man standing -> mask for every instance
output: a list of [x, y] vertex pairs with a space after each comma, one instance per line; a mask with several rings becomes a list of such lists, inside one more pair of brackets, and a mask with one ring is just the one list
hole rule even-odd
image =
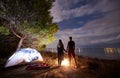
[[72, 37], [69, 37], [70, 41], [68, 43], [67, 48], [68, 54], [70, 65], [71, 67], [71, 59], [72, 55], [76, 64], [77, 67], [77, 62], [75, 58], [75, 43], [72, 39]]

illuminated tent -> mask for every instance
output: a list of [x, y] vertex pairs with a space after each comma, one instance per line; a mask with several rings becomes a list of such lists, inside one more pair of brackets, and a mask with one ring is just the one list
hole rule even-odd
[[13, 54], [8, 60], [5, 66], [6, 67], [14, 66], [15, 65], [19, 64], [23, 62], [28, 62], [39, 61], [43, 61], [43, 59], [41, 55], [37, 50], [29, 48], [24, 48], [22, 49], [21, 49]]

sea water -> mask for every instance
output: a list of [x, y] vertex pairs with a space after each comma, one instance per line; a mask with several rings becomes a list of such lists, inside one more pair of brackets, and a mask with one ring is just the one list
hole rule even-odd
[[92, 58], [104, 59], [115, 60], [120, 60], [120, 52], [119, 48], [110, 49], [110, 51], [108, 48], [108, 50], [105, 48], [83, 48], [81, 49], [76, 49], [75, 53], [78, 55]]
[[[75, 54], [81, 56], [93, 58], [103, 59], [114, 60], [120, 60], [120, 48], [76, 48], [75, 50]], [[55, 52], [57, 53], [57, 49], [55, 48], [47, 48], [46, 51]]]

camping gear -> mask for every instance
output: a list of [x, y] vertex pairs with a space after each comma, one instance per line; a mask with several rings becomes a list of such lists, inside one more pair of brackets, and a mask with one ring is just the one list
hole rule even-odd
[[49, 68], [51, 67], [47, 64], [45, 63], [33, 63], [29, 65], [26, 67], [26, 70], [39, 70]]
[[39, 53], [36, 49], [28, 48], [24, 48], [22, 49], [21, 49], [15, 52], [8, 60], [5, 66], [6, 67], [8, 67], [16, 65], [24, 62], [28, 63], [29, 62], [39, 61], [43, 61], [43, 59], [40, 53], [40, 51]]

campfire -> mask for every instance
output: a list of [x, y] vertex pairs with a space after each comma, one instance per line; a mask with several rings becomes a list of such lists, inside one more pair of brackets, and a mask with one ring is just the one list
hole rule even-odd
[[65, 59], [63, 60], [61, 65], [64, 66], [70, 66], [69, 61], [68, 59]]
[[[64, 58], [62, 61], [61, 66], [68, 67], [70, 66], [69, 59], [68, 58]], [[58, 65], [58, 60], [56, 60], [55, 64]]]

